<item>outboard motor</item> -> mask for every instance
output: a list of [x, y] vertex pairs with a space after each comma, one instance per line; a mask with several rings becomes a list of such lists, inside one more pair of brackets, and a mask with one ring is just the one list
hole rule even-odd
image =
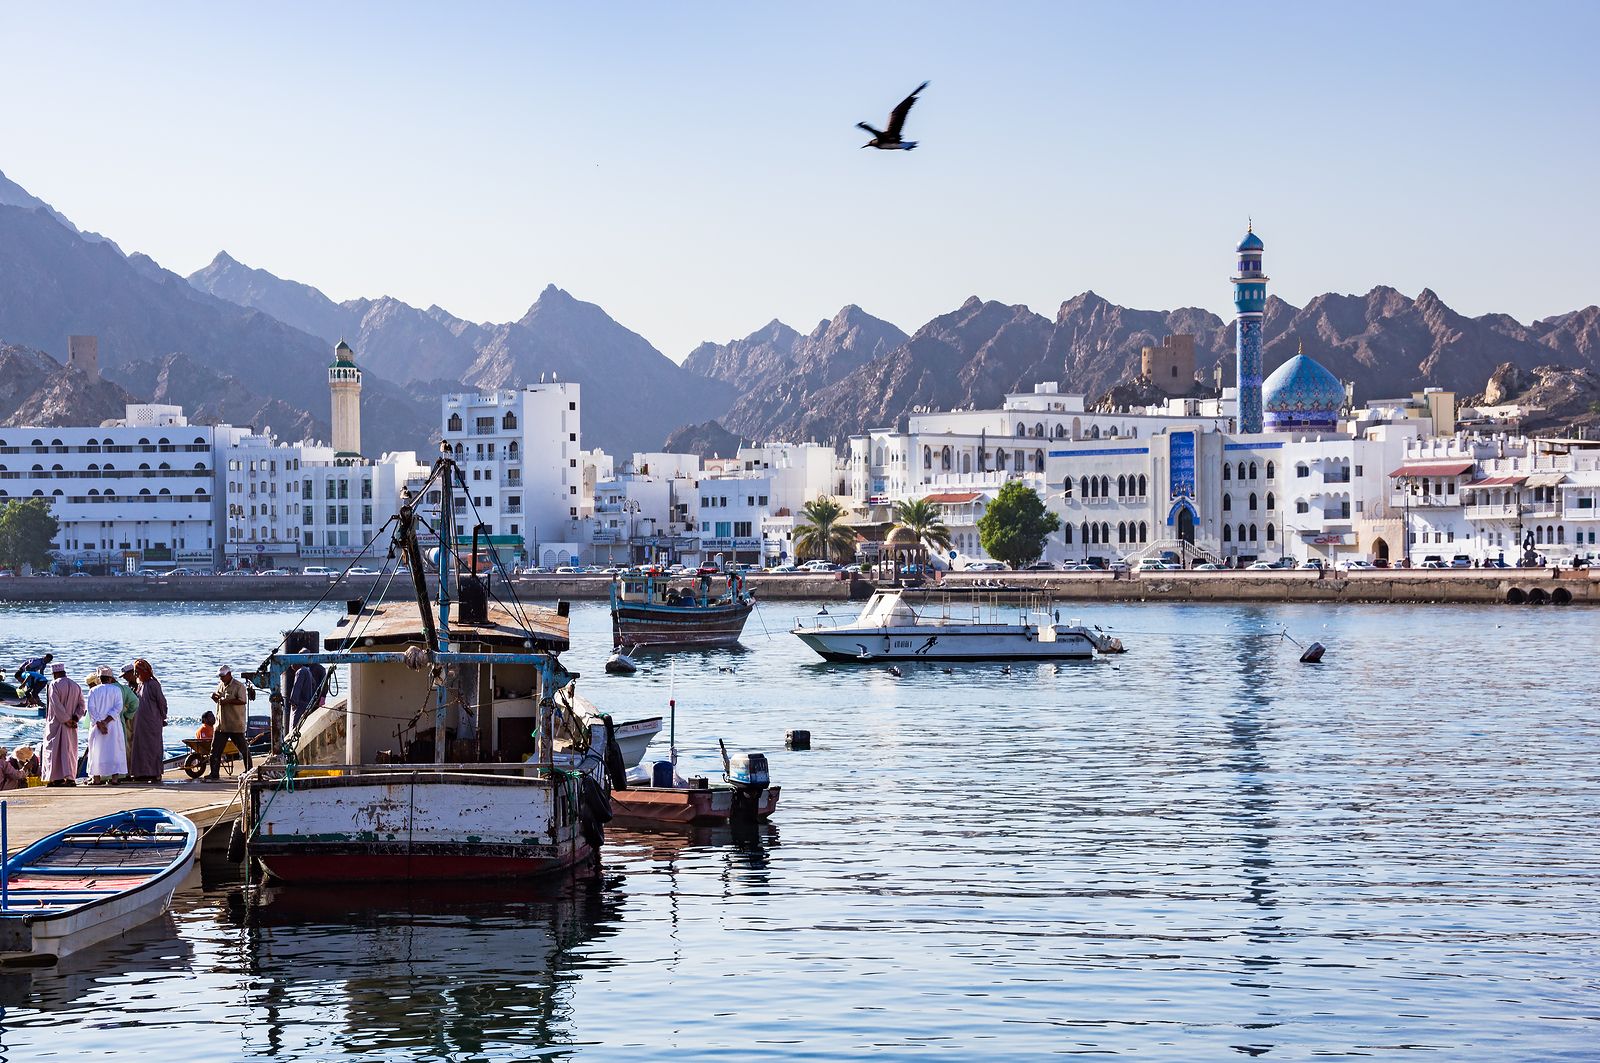
[[768, 761], [764, 753], [741, 753], [729, 757], [724, 746], [725, 779], [733, 789], [730, 817], [731, 822], [748, 824], [757, 822], [764, 792], [769, 788], [770, 780]]

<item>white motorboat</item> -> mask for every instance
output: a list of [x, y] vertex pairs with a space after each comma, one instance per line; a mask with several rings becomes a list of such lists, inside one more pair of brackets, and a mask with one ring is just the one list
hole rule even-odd
[[997, 614], [1010, 610], [993, 610], [986, 617], [981, 606], [967, 606], [967, 616], [952, 615], [961, 608], [944, 605], [918, 613], [896, 588], [875, 591], [856, 620], [835, 624], [805, 624], [797, 622], [792, 632], [825, 659], [836, 662], [929, 661], [986, 661], [1091, 659], [1095, 654], [1123, 653], [1121, 641], [1095, 628], [1088, 628], [1075, 621], [1063, 625], [1051, 609], [1019, 608], [1014, 621]]

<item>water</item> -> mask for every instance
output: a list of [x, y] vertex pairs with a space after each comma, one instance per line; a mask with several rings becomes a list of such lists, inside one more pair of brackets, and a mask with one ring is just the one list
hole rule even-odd
[[[90, 959], [6, 985], [0, 1059], [70, 1058], [110, 1049], [121, 1059], [740, 1059], [1016, 1059], [1084, 1055], [1190, 1060], [1262, 1055], [1275, 1059], [1587, 1060], [1600, 1058], [1599, 732], [1594, 611], [1466, 607], [1110, 605], [1067, 610], [1122, 633], [1130, 654], [1087, 664], [905, 670], [823, 665], [783, 630], [815, 605], [764, 605], [749, 623], [748, 650], [686, 655], [630, 678], [604, 676], [605, 608], [575, 606], [573, 666], [588, 696], [625, 718], [659, 711], [674, 687], [687, 766], [712, 772], [718, 733], [735, 749], [764, 749], [785, 789], [776, 824], [751, 835], [614, 833], [598, 885], [473, 886], [441, 893], [268, 890], [217, 877], [179, 897], [173, 917]], [[0, 606], [0, 654], [51, 647], [79, 672], [141, 652], [163, 674], [183, 734], [204, 706], [218, 660], [248, 665], [301, 610], [272, 605]], [[1330, 646], [1322, 666], [1302, 666], [1279, 630]], [[812, 729], [812, 752], [784, 752], [784, 730]], [[7, 744], [33, 723], [4, 721]]]

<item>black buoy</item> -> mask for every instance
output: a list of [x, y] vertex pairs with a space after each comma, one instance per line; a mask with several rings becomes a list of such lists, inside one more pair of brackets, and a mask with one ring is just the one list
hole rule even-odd
[[1325, 651], [1324, 645], [1319, 642], [1314, 642], [1306, 647], [1299, 659], [1301, 663], [1319, 663], [1321, 660]]
[[809, 730], [795, 729], [786, 732], [785, 742], [788, 749], [798, 751], [805, 751], [811, 749], [811, 735]]

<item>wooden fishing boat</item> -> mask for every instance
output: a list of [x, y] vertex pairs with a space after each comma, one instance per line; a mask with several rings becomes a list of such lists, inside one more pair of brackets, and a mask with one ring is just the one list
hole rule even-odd
[[[629, 789], [612, 793], [613, 813], [618, 821], [682, 826], [728, 824], [733, 816], [737, 791], [733, 785], [717, 785], [656, 787], [630, 784]], [[762, 821], [769, 820], [776, 810], [781, 787], [769, 786], [754, 798], [753, 818]]]
[[737, 644], [756, 600], [737, 571], [726, 575], [726, 590], [713, 594], [711, 574], [697, 575], [689, 586], [675, 588], [669, 578], [649, 569], [626, 572], [614, 578], [610, 590], [613, 642], [616, 647], [723, 647]]
[[142, 808], [80, 822], [32, 844], [4, 862], [4, 877], [0, 887], [0, 956], [62, 957], [122, 934], [162, 915], [170, 904], [173, 893], [183, 883], [196, 857], [199, 833], [192, 820], [166, 809]]
[[[392, 554], [408, 562], [415, 600], [386, 603], [355, 600], [327, 638], [296, 632], [293, 652], [274, 652], [257, 672], [272, 692], [278, 753], [260, 765], [247, 781], [240, 848], [278, 880], [294, 883], [454, 880], [531, 876], [586, 867], [596, 858], [610, 810], [607, 790], [625, 774], [612, 723], [576, 695], [575, 677], [556, 656], [569, 647], [567, 611], [490, 600], [489, 584], [453, 565], [455, 550], [441, 551], [437, 602], [430, 602], [417, 530], [419, 501], [436, 488], [441, 508], [435, 527], [455, 525], [451, 485], [463, 477], [450, 457], [440, 457], [424, 490], [402, 499]], [[345, 694], [297, 721], [288, 720], [283, 700], [288, 666], [315, 664], [344, 670]]]

